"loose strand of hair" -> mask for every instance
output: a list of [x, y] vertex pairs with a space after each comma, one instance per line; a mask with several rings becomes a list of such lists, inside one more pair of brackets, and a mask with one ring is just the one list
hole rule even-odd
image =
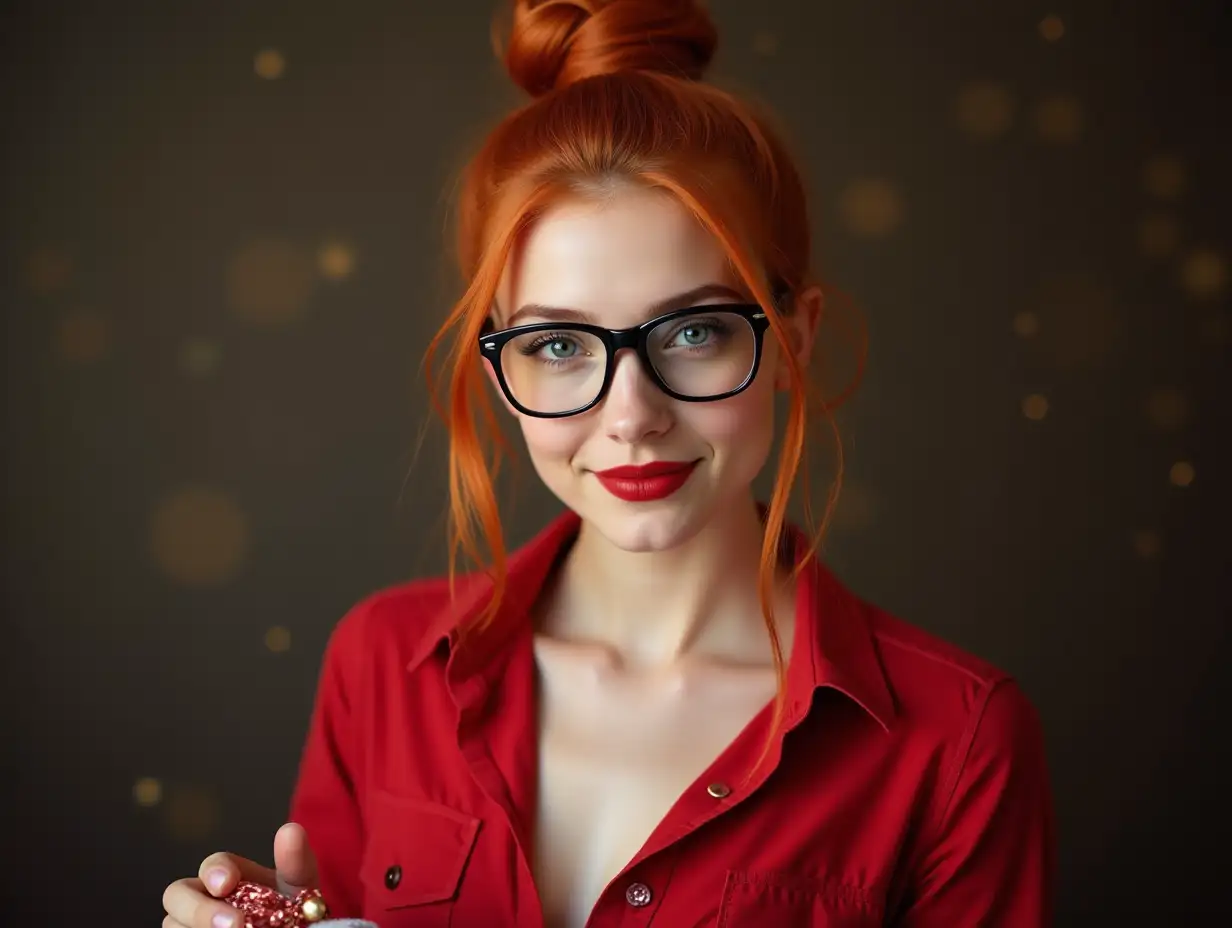
[[719, 209], [702, 195], [664, 173], [657, 172], [646, 177], [650, 182], [669, 191], [678, 198], [721, 244], [733, 266], [766, 314], [771, 329], [783, 351], [792, 386], [792, 399], [783, 439], [775, 488], [767, 508], [758, 575], [758, 597], [771, 648], [776, 687], [769, 734], [761, 754], [745, 776], [751, 779], [768, 755], [786, 712], [786, 665], [776, 623], [774, 603], [780, 554], [791, 492], [799, 466], [804, 439], [806, 411], [803, 371], [790, 348], [790, 341], [764, 273], [750, 256], [750, 248], [732, 230], [733, 224], [726, 221]]
[[507, 560], [495, 486], [504, 457], [511, 454], [489, 395], [476, 345], [494, 301], [501, 277], [518, 238], [554, 191], [554, 186], [542, 182], [525, 197], [518, 197], [514, 191], [507, 192], [506, 203], [517, 203], [489, 238], [488, 246], [480, 253], [476, 270], [467, 289], [429, 349], [434, 356], [439, 340], [449, 331], [456, 332], [446, 363], [448, 407], [446, 421], [450, 426], [449, 483], [450, 498], [449, 583], [452, 598], [455, 594], [460, 558], [488, 577], [493, 587], [485, 608], [462, 634], [482, 630], [494, 619], [506, 595]]

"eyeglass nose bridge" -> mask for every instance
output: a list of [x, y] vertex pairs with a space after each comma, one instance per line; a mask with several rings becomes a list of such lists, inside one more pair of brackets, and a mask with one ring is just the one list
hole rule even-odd
[[642, 326], [634, 329], [618, 330], [608, 330], [604, 339], [607, 354], [605, 375], [598, 396], [595, 401], [596, 405], [604, 399], [609, 392], [615, 377], [620, 351], [626, 349], [632, 350], [637, 357], [642, 373], [659, 392], [667, 393], [666, 386], [660, 374], [655, 369], [649, 353], [648, 342], [649, 334], [653, 327]]
[[649, 329], [640, 327], [638, 328], [614, 331], [609, 329], [608, 336], [608, 351], [614, 357], [617, 351], [627, 348], [636, 349], [639, 354], [643, 354], [643, 350], [649, 335]]
[[618, 330], [608, 330], [606, 339], [607, 359], [607, 368], [601, 395], [606, 394], [614, 378], [620, 351], [624, 349], [633, 350], [638, 357], [643, 373], [658, 387], [662, 389], [660, 378], [653, 366], [648, 349], [649, 327], [639, 327], [634, 329]]

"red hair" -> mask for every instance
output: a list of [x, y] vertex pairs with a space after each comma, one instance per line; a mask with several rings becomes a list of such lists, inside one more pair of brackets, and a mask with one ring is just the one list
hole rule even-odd
[[[638, 184], [672, 194], [721, 244], [736, 275], [767, 314], [773, 335], [785, 346], [792, 344], [782, 314], [792, 312], [791, 297], [815, 282], [809, 273], [811, 244], [805, 192], [799, 172], [767, 117], [734, 95], [700, 81], [718, 41], [706, 9], [693, 0], [514, 0], [508, 42], [496, 47], [512, 79], [534, 98], [500, 121], [464, 171], [457, 214], [457, 251], [466, 289], [430, 345], [425, 359], [435, 404], [450, 430], [450, 580], [462, 554], [492, 577], [493, 596], [477, 624], [491, 621], [505, 593], [506, 561], [494, 482], [508, 445], [501, 434], [482, 370], [476, 342], [491, 308], [504, 267], [527, 229], [561, 198], [610, 196], [616, 184]], [[823, 400], [790, 350], [782, 352], [790, 373], [790, 401], [772, 496], [765, 513], [758, 591], [770, 639], [778, 687], [774, 719], [782, 718], [785, 665], [773, 617], [773, 593], [788, 505], [805, 453], [806, 427], [815, 406], [837, 438], [832, 411], [838, 400]], [[812, 531], [810, 554], [816, 549], [835, 501], [842, 471], [841, 445], [838, 464], [821, 525]], [[857, 350], [857, 378], [863, 363], [863, 340]], [[806, 485], [803, 503], [811, 526]], [[445, 355], [436, 386], [437, 363]]]

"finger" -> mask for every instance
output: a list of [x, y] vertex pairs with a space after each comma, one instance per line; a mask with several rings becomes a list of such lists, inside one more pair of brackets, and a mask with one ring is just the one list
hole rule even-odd
[[243, 923], [237, 909], [210, 896], [201, 881], [195, 878], [184, 878], [169, 885], [163, 894], [163, 906], [167, 914], [164, 924], [165, 928], [225, 928], [228, 918], [231, 928], [239, 928]]
[[313, 888], [317, 885], [317, 867], [315, 857], [308, 842], [306, 831], [297, 823], [287, 823], [280, 828], [274, 837], [274, 857], [277, 886], [280, 892], [288, 896], [293, 896], [302, 889]]
[[221, 903], [212, 903], [200, 907], [196, 913], [193, 922], [187, 928], [243, 928], [246, 924], [246, 916], [235, 907]]
[[246, 880], [272, 887], [276, 885], [275, 874], [271, 869], [234, 854], [220, 852], [208, 856], [202, 863], [199, 869], [198, 877], [210, 894], [218, 899], [231, 893], [240, 880]]
[[194, 878], [184, 878], [169, 884], [163, 892], [162, 903], [168, 919], [185, 924], [191, 924], [192, 915], [202, 898], [208, 899], [209, 897], [200, 881]]

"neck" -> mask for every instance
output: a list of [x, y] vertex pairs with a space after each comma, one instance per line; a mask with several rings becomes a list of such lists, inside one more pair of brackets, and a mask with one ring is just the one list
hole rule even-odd
[[[619, 549], [585, 521], [555, 579], [543, 630], [553, 637], [596, 644], [610, 651], [625, 666], [645, 669], [669, 667], [690, 656], [749, 661], [752, 647], [754, 661], [770, 653], [758, 595], [758, 568], [764, 528], [756, 504], [750, 495], [737, 505], [722, 507], [705, 527], [686, 543], [667, 551], [631, 552]], [[777, 620], [791, 619], [776, 609]]]

